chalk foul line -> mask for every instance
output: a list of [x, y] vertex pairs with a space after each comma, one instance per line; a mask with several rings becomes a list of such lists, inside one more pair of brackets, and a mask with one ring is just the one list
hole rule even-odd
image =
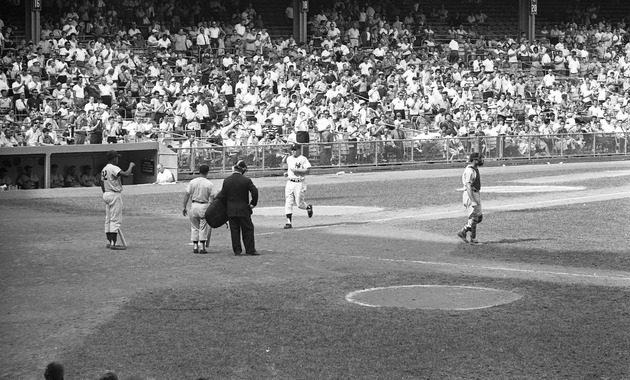
[[546, 270], [536, 270], [532, 269], [508, 267], [466, 264], [443, 262], [401, 259], [381, 258], [375, 258], [367, 256], [352, 255], [343, 257], [391, 262], [410, 263], [415, 264], [439, 266], [446, 266], [464, 268], [478, 269], [492, 271], [499, 271], [536, 274], [543, 275], [589, 278], [594, 279], [605, 279], [614, 281], [629, 282], [626, 286], [630, 286], [630, 276], [620, 274], [619, 276], [602, 275], [595, 273], [565, 272]]

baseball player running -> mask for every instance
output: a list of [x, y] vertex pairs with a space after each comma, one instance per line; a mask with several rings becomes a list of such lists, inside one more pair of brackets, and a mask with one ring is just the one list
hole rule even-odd
[[306, 210], [309, 218], [313, 217], [313, 205], [305, 203], [305, 198], [307, 187], [305, 181], [305, 177], [309, 172], [311, 165], [308, 159], [301, 154], [301, 150], [299, 144], [293, 144], [291, 147], [291, 155], [286, 157], [287, 171], [287, 176], [288, 180], [285, 189], [285, 211], [287, 219], [284, 229], [288, 229], [292, 228], [292, 220], [293, 206], [296, 205], [301, 209]]
[[[191, 240], [193, 243], [193, 253], [203, 254], [207, 253], [206, 248], [210, 240], [212, 228], [207, 224], [205, 217], [206, 210], [212, 201], [215, 194], [213, 194], [213, 183], [206, 178], [209, 172], [209, 165], [201, 165], [199, 168], [200, 175], [189, 182], [185, 190], [183, 205], [183, 216], [188, 216], [191, 223]], [[186, 210], [189, 199], [192, 202], [190, 211]], [[198, 246], [201, 245], [201, 250]]]
[[[480, 195], [481, 183], [480, 175], [478, 167], [484, 165], [484, 159], [479, 153], [475, 152], [470, 155], [468, 162], [469, 162], [462, 175], [462, 181], [464, 186], [463, 197], [463, 203], [466, 208], [468, 216], [468, 220], [464, 228], [457, 233], [457, 236], [465, 242], [475, 245], [481, 244], [476, 238], [476, 230], [477, 224], [481, 223], [483, 219]], [[470, 241], [467, 240], [467, 235], [470, 231]]]
[[108, 243], [105, 247], [115, 250], [124, 250], [127, 248], [123, 245], [117, 245], [117, 237], [122, 221], [122, 209], [123, 205], [121, 193], [122, 191], [122, 184], [121, 177], [129, 177], [133, 175], [132, 170], [136, 164], [131, 162], [127, 171], [123, 171], [118, 165], [118, 159], [120, 156], [116, 151], [112, 150], [106, 153], [106, 157], [108, 164], [102, 169], [101, 176], [101, 188], [103, 192], [103, 199], [106, 205], [106, 210], [105, 231]]

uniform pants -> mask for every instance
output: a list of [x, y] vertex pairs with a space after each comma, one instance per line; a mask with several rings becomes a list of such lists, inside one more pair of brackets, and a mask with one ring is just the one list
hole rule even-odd
[[191, 223], [191, 241], [203, 241], [210, 240], [211, 233], [212, 229], [207, 223], [205, 217], [205, 213], [210, 203], [201, 203], [193, 202], [190, 210], [188, 213], [189, 219]]
[[106, 233], [117, 233], [120, 228], [122, 221], [122, 215], [123, 203], [121, 193], [117, 192], [104, 192], [103, 197], [106, 207], [105, 227], [104, 229]]
[[477, 206], [472, 206], [472, 200], [470, 199], [467, 191], [463, 191], [463, 203], [466, 209], [468, 217], [467, 227], [473, 228], [477, 224], [479, 219], [482, 215], [482, 209], [480, 197], [480, 192], [473, 192], [473, 200], [476, 202]]
[[296, 205], [301, 209], [306, 210], [308, 205], [305, 201], [307, 186], [305, 182], [299, 182], [287, 181], [285, 188], [285, 214], [293, 214], [293, 206]]
[[233, 216], [228, 218], [230, 229], [232, 245], [234, 253], [242, 253], [241, 238], [241, 234], [245, 247], [246, 253], [250, 254], [255, 252], [254, 226], [250, 215], [246, 216]]

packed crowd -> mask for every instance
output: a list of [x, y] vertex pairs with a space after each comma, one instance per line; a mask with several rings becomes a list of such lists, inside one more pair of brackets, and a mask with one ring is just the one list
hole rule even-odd
[[[482, 12], [451, 16], [444, 7], [425, 14], [417, 2], [404, 14], [390, 2], [369, 2], [362, 5], [340, 0], [309, 18], [309, 43], [298, 43], [291, 37], [273, 40], [250, 3], [236, 11], [215, 0], [204, 11], [197, 6], [182, 12], [174, 1], [164, 2], [126, 0], [122, 5], [134, 19], [127, 22], [115, 8], [85, 0], [69, 4], [60, 19], [44, 19], [41, 41], [4, 50], [0, 75], [0, 112], [3, 118], [0, 146], [119, 143], [193, 134], [208, 144], [230, 147], [245, 145], [347, 141], [361, 141], [498, 135], [612, 132], [625, 133], [630, 122], [630, 44], [624, 20], [614, 23], [589, 15], [587, 23], [566, 22], [542, 29], [534, 43], [523, 36], [496, 38], [481, 33], [488, 17]], [[446, 39], [438, 39], [429, 22], [451, 22]], [[294, 15], [287, 7], [287, 20]]]

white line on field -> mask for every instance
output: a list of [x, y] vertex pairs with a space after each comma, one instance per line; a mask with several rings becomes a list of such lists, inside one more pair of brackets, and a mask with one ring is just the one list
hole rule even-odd
[[[537, 201], [532, 203], [516, 203], [504, 205], [486, 206], [485, 210], [509, 209], [513, 208], [517, 209], [526, 206], [532, 207], [533, 206], [539, 206], [545, 204], [568, 204], [568, 201], [574, 201], [578, 200], [583, 201], [594, 199], [600, 199], [604, 200], [608, 199], [612, 196], [623, 195], [626, 197], [630, 197], [630, 192], [619, 192], [617, 193], [599, 194], [587, 196], [569, 198], [546, 200]], [[405, 215], [379, 219], [366, 220], [365, 222], [372, 222], [376, 223], [381, 222], [386, 222], [396, 220], [414, 218], [418, 218], [417, 214], [412, 215]], [[429, 216], [436, 216], [452, 214], [456, 210], [447, 210], [449, 211], [444, 211], [429, 213], [423, 213], [421, 218], [425, 219]]]
[[[599, 194], [587, 196], [579, 197], [568, 198], [548, 200], [539, 201], [533, 204], [539, 205], [541, 204], [552, 203], [565, 202], [573, 200], [579, 200], [596, 199], [600, 198], [605, 200], [612, 196], [619, 195], [623, 195], [626, 197], [630, 197], [630, 192], [619, 192], [617, 193]], [[507, 208], [524, 205], [521, 202], [520, 204], [502, 205], [489, 207], [488, 209], [492, 209]]]
[[584, 273], [559, 272], [551, 271], [516, 268], [493, 266], [474, 265], [468, 264], [463, 264], [444, 262], [438, 262], [415, 260], [398, 259], [378, 258], [374, 258], [366, 256], [351, 256], [344, 256], [354, 258], [375, 260], [393, 262], [399, 262], [429, 265], [459, 267], [489, 270], [528, 273], [564, 276], [569, 276], [604, 279], [628, 281], [630, 282], [630, 277], [624, 276], [612, 276]]
[[[626, 197], [630, 197], [630, 192], [617, 192], [615, 193], [599, 194], [568, 198], [545, 200], [530, 202], [515, 203], [504, 205], [485, 206], [485, 210], [518, 209], [525, 207], [538, 207], [547, 204], [553, 205], [555, 204], [562, 205], [569, 204], [573, 201], [591, 201], [612, 199], [612, 197], [619, 195]], [[432, 216], [437, 217], [447, 215], [454, 215], [458, 216], [462, 213], [458, 210], [451, 209], [451, 210], [424, 213], [419, 208], [418, 211], [408, 215], [400, 215], [387, 218], [373, 219], [362, 220], [363, 223], [378, 223], [406, 219], [422, 218], [424, 220], [431, 220]], [[300, 231], [319, 229], [323, 229], [331, 227], [339, 227], [345, 225], [345, 222], [332, 225], [325, 225], [305, 227], [298, 227], [293, 229]], [[279, 233], [277, 232], [262, 233], [256, 235], [271, 235]], [[408, 212], [410, 210], [402, 210]]]

